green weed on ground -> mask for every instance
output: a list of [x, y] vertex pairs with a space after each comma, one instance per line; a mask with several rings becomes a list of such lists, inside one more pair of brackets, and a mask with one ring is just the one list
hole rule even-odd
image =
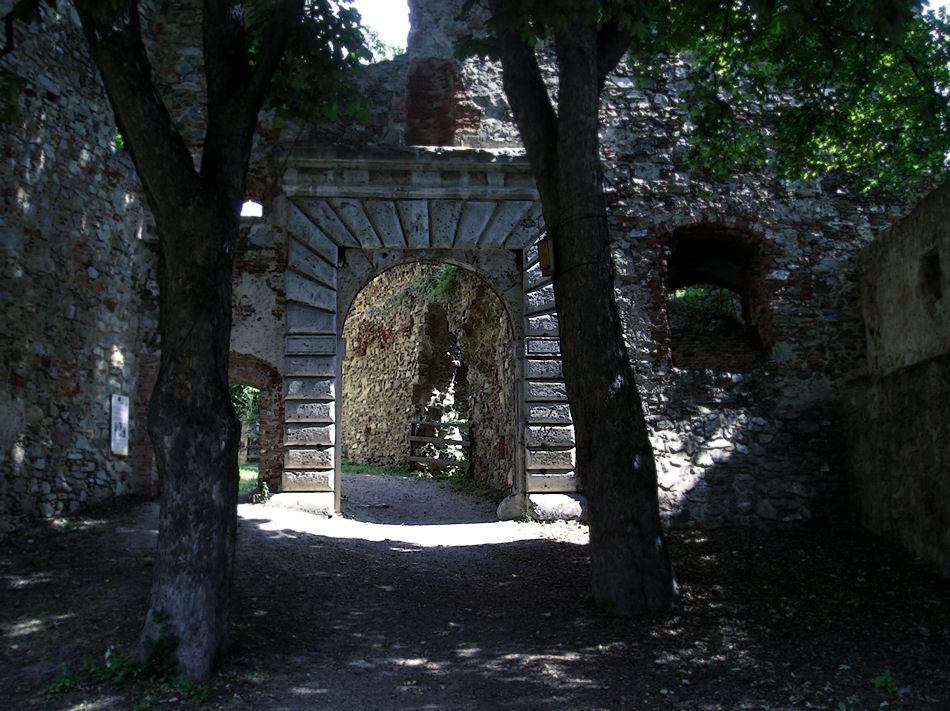
[[108, 656], [104, 662], [84, 656], [78, 670], [64, 668], [56, 678], [46, 686], [46, 693], [50, 696], [60, 696], [76, 691], [101, 692], [103, 686], [109, 685], [123, 688], [134, 699], [134, 709], [151, 709], [172, 699], [176, 701], [187, 700], [197, 707], [209, 699], [210, 691], [208, 685], [197, 685], [177, 673], [176, 641], [166, 630], [159, 613], [154, 616], [159, 623], [160, 634], [157, 638], [146, 640], [144, 659], [122, 650]]

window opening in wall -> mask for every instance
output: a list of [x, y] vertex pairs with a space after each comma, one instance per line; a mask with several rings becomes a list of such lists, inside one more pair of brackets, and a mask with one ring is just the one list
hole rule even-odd
[[229, 389], [232, 404], [241, 424], [241, 431], [238, 455], [238, 463], [240, 479], [239, 494], [247, 495], [262, 494], [259, 480], [259, 465], [260, 451], [259, 447], [260, 425], [260, 390], [251, 386], [242, 384], [230, 384]]
[[247, 200], [242, 204], [241, 215], [242, 218], [261, 218], [263, 215], [263, 207], [261, 204], [251, 200]]
[[725, 229], [685, 228], [674, 233], [668, 275], [668, 295], [667, 312], [673, 365], [679, 368], [730, 371], [746, 370], [762, 358], [764, 351], [758, 320], [759, 312], [753, 299], [757, 258], [756, 246], [749, 236]]
[[[340, 440], [342, 465], [341, 506], [344, 513], [397, 523], [395, 516], [413, 516], [414, 502], [405, 513], [384, 510], [393, 503], [380, 498], [386, 489], [377, 475], [386, 473], [446, 480], [455, 488], [470, 489], [476, 481], [503, 488], [514, 465], [514, 394], [512, 333], [507, 312], [483, 278], [455, 265], [414, 263], [391, 268], [371, 281], [355, 298], [342, 330], [346, 345], [342, 384]], [[422, 511], [414, 511], [418, 518], [426, 519]], [[378, 496], [367, 489], [377, 485]]]

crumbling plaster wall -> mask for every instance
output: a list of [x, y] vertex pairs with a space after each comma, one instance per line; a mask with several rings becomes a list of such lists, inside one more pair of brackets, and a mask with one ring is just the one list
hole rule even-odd
[[[44, 11], [42, 23], [14, 25], [15, 50], [4, 57], [4, 66], [29, 79], [35, 94], [19, 97], [20, 116], [2, 125], [0, 244], [3, 260], [2, 311], [4, 339], [0, 339], [3, 376], [0, 380], [0, 520], [29, 515], [55, 516], [76, 511], [83, 505], [137, 490], [138, 473], [129, 459], [110, 453], [111, 394], [136, 395], [139, 343], [157, 328], [156, 312], [143, 308], [156, 291], [152, 230], [129, 156], [115, 145], [112, 112], [84, 46], [76, 18], [68, 5], [62, 4]], [[139, 403], [132, 402], [133, 437]]]
[[893, 538], [937, 567], [945, 575], [950, 577], [950, 339], [950, 309], [946, 308], [950, 297], [950, 184], [945, 184], [862, 252], [859, 260], [862, 304], [868, 344], [867, 373], [851, 387], [846, 408], [851, 479], [849, 489], [852, 508], [859, 522], [871, 532]]

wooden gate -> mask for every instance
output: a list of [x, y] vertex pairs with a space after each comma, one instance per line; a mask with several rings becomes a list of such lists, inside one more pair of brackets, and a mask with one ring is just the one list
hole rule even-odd
[[468, 422], [456, 421], [441, 422], [429, 421], [410, 421], [410, 447], [408, 462], [411, 469], [437, 469], [441, 470], [452, 468], [469, 472], [472, 450], [471, 426]]

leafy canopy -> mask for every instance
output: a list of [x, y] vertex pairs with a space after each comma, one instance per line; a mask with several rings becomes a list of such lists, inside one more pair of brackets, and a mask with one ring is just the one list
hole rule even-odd
[[[629, 39], [628, 66], [644, 87], [664, 82], [672, 59], [682, 59], [687, 65], [686, 89], [681, 93], [682, 107], [693, 127], [688, 161], [695, 170], [721, 176], [767, 167], [785, 178], [809, 178], [834, 170], [846, 173], [862, 186], [925, 190], [950, 176], [950, 25], [944, 10], [923, 13], [920, 0], [629, 0], [508, 0], [496, 3], [488, 30], [515, 29], [529, 46], [571, 30], [572, 23], [583, 22], [625, 33]], [[466, 38], [460, 45], [460, 53], [498, 56], [494, 37]], [[462, 13], [470, 12], [480, 0], [467, 0]]]
[[[281, 61], [270, 83], [264, 105], [277, 110], [278, 118], [300, 121], [335, 120], [339, 115], [366, 116], [366, 98], [357, 92], [354, 81], [363, 63], [373, 58], [367, 46], [370, 37], [361, 25], [361, 17], [356, 9], [348, 6], [349, 0], [306, 0], [303, 12], [285, 50]], [[278, 5], [268, 0], [254, 0], [245, 3], [245, 23], [250, 39], [251, 65], [267, 29], [278, 18]]]

